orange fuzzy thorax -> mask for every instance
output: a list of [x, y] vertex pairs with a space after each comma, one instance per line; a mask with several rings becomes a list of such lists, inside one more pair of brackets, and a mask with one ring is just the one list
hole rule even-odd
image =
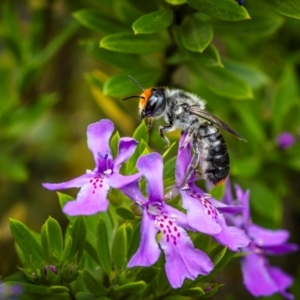
[[151, 96], [152, 92], [152, 88], [147, 88], [149, 89], [145, 89], [143, 93], [139, 96], [141, 97], [139, 103], [139, 109], [142, 110], [146, 105], [148, 101]]

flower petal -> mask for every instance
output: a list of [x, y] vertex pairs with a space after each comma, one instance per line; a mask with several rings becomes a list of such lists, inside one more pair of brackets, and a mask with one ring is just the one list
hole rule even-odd
[[270, 275], [268, 266], [268, 262], [263, 256], [258, 254], [253, 253], [248, 255], [242, 259], [242, 267], [243, 281], [245, 286], [250, 293], [256, 297], [261, 296], [268, 296], [273, 294], [277, 292], [278, 288], [276, 283]]
[[262, 247], [279, 245], [286, 242], [290, 235], [288, 231], [286, 230], [272, 230], [263, 228], [255, 224], [251, 224], [248, 229], [248, 233], [250, 237], [254, 240], [257, 245]]
[[186, 136], [186, 133], [181, 137], [178, 149], [178, 153], [176, 162], [175, 171], [175, 177], [177, 186], [181, 185], [186, 175], [191, 159], [191, 153], [190, 144], [186, 145], [183, 149], [182, 147]]
[[277, 286], [279, 291], [282, 295], [283, 296], [288, 299], [294, 299], [294, 296], [291, 294], [285, 291], [285, 290], [293, 284], [293, 278], [289, 275], [287, 274], [279, 268], [277, 267], [270, 266], [269, 269], [270, 276], [272, 277], [275, 282]]
[[241, 213], [243, 210], [244, 209], [243, 206], [239, 205], [227, 205], [223, 203], [212, 198], [209, 199], [209, 200], [213, 205], [216, 208], [222, 213], [231, 213], [229, 214]]
[[132, 257], [129, 262], [127, 266], [129, 267], [142, 266], [150, 266], [156, 262], [159, 258], [161, 252], [158, 245], [156, 241], [156, 236], [158, 231], [154, 224], [154, 221], [150, 215], [145, 211], [144, 212], [143, 217], [141, 223], [141, 229], [140, 227], [141, 237], [139, 247], [136, 253]]
[[183, 213], [175, 208], [169, 205], [165, 204], [163, 207], [163, 209], [167, 215], [171, 217], [176, 219], [176, 224], [181, 227], [189, 230], [193, 230], [193, 228], [188, 224], [188, 220], [187, 215]]
[[106, 211], [109, 203], [106, 197], [109, 189], [109, 185], [104, 180], [101, 187], [95, 188], [90, 182], [84, 185], [79, 192], [75, 201], [67, 202], [63, 208], [63, 212], [70, 216], [85, 215], [90, 215], [95, 214], [101, 211]]
[[163, 198], [163, 167], [162, 158], [160, 154], [153, 152], [153, 153], [140, 157], [137, 163], [137, 167], [140, 172], [146, 177], [147, 183], [147, 192], [149, 201], [157, 202], [157, 201], [161, 202]]
[[132, 175], [125, 176], [116, 172], [106, 178], [106, 182], [108, 183], [110, 187], [117, 189], [121, 189], [120, 188], [129, 184], [141, 178], [142, 176], [142, 174], [141, 173], [137, 173]]
[[222, 230], [221, 226], [205, 213], [202, 203], [197, 199], [191, 196], [186, 192], [182, 191], [181, 193], [182, 197], [182, 202], [183, 206], [187, 211], [188, 221], [189, 225], [198, 231], [201, 232], [208, 234], [218, 234]]
[[235, 203], [232, 195], [230, 179], [229, 176], [225, 182], [225, 191], [224, 195], [222, 199], [222, 202], [227, 205], [234, 205]]
[[244, 226], [247, 231], [248, 226], [249, 228], [250, 222], [250, 209], [249, 202], [250, 192], [251, 191], [247, 190], [245, 192], [237, 185], [235, 185], [235, 187], [238, 203], [242, 205], [244, 209], [243, 212]]
[[103, 156], [110, 154], [109, 140], [111, 136], [114, 129], [114, 125], [110, 120], [106, 119], [103, 119], [98, 122], [89, 125], [87, 129], [87, 143], [90, 150], [93, 154], [96, 165], [97, 165], [99, 156], [98, 152], [99, 153]]
[[135, 181], [121, 188], [120, 188], [123, 193], [138, 204], [140, 205], [147, 202], [147, 200], [144, 196], [139, 188], [139, 185], [137, 181]]
[[159, 243], [164, 251], [166, 260], [165, 267], [166, 274], [170, 283], [173, 288], [177, 288], [181, 287], [185, 278], [194, 279], [200, 274], [205, 275], [209, 274], [213, 268], [213, 264], [208, 256], [203, 252], [195, 248], [190, 238], [184, 230], [178, 227], [178, 232], [180, 233], [180, 237], [178, 238], [175, 246], [171, 238], [168, 242], [164, 235]]
[[43, 183], [42, 186], [50, 190], [58, 190], [72, 188], [79, 188], [86, 184], [94, 175], [92, 174], [85, 174], [83, 175], [82, 175], [69, 181], [61, 183]]
[[291, 253], [297, 251], [299, 247], [298, 246], [298, 245], [290, 243], [286, 243], [284, 244], [272, 246], [267, 246], [261, 247], [264, 251], [266, 254], [275, 255], [281, 255]]
[[138, 143], [135, 139], [124, 137], [126, 138], [121, 138], [119, 141], [119, 148], [117, 156], [114, 161], [114, 171], [119, 171], [121, 164], [123, 163], [131, 157], [135, 151], [136, 148]]
[[215, 235], [214, 236], [217, 241], [221, 244], [228, 247], [230, 250], [235, 251], [239, 251], [240, 248], [243, 248], [247, 246], [250, 242], [250, 240], [246, 233], [241, 229], [234, 226], [227, 226], [223, 215], [218, 215], [218, 220], [221, 226], [222, 226], [222, 230], [219, 234]]

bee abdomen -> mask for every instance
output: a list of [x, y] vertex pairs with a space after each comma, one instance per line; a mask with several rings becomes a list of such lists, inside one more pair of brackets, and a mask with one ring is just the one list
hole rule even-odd
[[201, 124], [198, 131], [200, 142], [201, 166], [204, 177], [215, 185], [222, 183], [227, 177], [229, 173], [230, 167], [230, 161], [225, 141], [223, 137], [217, 128], [206, 122]]

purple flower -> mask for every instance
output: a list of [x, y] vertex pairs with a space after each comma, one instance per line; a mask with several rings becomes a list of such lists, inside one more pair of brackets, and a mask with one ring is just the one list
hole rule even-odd
[[296, 251], [298, 248], [297, 244], [287, 243], [290, 233], [286, 230], [271, 230], [263, 228], [255, 224], [251, 223], [250, 217], [249, 198], [249, 191], [244, 192], [239, 186], [234, 187], [236, 188], [237, 201], [233, 200], [230, 189], [230, 185], [228, 185], [226, 190], [225, 199], [227, 203], [232, 203], [237, 202], [243, 205], [244, 207], [243, 215], [238, 218], [236, 222], [238, 224], [245, 229], [251, 240], [251, 242], [248, 247], [244, 248], [245, 255], [242, 259], [242, 271], [245, 288], [254, 296], [269, 296], [277, 292], [289, 300], [295, 298], [289, 293], [285, 290], [293, 284], [293, 278], [277, 267], [270, 266], [268, 261], [265, 257], [266, 254], [275, 255], [280, 255]]
[[279, 148], [283, 149], [290, 148], [295, 143], [295, 139], [292, 133], [288, 132], [283, 132], [277, 136], [277, 143], [279, 147]]
[[[214, 199], [208, 194], [205, 193], [193, 183], [193, 176], [190, 182], [182, 189], [176, 191], [181, 194], [183, 206], [187, 211], [188, 222], [190, 226], [200, 232], [211, 235], [221, 244], [228, 247], [231, 251], [239, 251], [239, 249], [248, 245], [250, 241], [248, 237], [242, 229], [234, 226], [228, 226], [222, 213], [236, 213], [241, 212], [243, 208], [241, 206], [231, 205], [227, 205]], [[184, 179], [190, 163], [191, 161], [191, 153], [190, 146], [182, 147], [180, 146], [184, 143], [185, 137], [184, 135], [180, 142], [176, 165], [176, 184], [179, 185]]]
[[109, 146], [109, 140], [114, 129], [113, 123], [110, 120], [104, 119], [100, 121], [89, 125], [87, 129], [87, 140], [88, 146], [94, 157], [96, 166], [93, 171], [89, 170], [85, 174], [67, 182], [57, 184], [45, 183], [42, 185], [49, 190], [55, 190], [66, 189], [76, 187], [81, 188], [77, 196], [76, 201], [69, 201], [63, 208], [64, 213], [72, 216], [79, 215], [90, 215], [107, 210], [108, 204], [107, 195], [109, 188], [113, 188], [118, 189], [123, 186], [128, 184], [141, 177], [141, 174], [136, 174], [128, 176], [121, 175], [119, 172], [121, 164], [131, 157], [134, 152], [137, 145], [137, 141], [131, 138], [121, 138], [119, 142], [118, 156], [113, 160]]
[[[138, 182], [132, 183], [120, 189], [141, 207], [143, 214], [141, 224], [141, 238], [139, 247], [137, 251], [129, 261], [128, 267], [143, 266], [149, 266], [155, 263], [159, 258], [161, 251], [158, 244], [159, 243], [161, 248], [164, 252], [166, 261], [165, 266], [165, 271], [170, 284], [174, 288], [178, 288], [182, 286], [185, 278], [194, 279], [200, 274], [207, 275], [213, 269], [213, 265], [209, 257], [204, 253], [194, 247], [192, 241], [184, 229], [191, 229], [187, 222], [186, 215], [172, 207], [164, 203], [163, 198], [163, 180], [162, 182], [163, 166], [161, 155], [153, 153], [142, 157], [138, 160], [137, 165], [138, 170], [145, 176], [147, 183], [147, 191], [148, 199], [143, 195], [138, 186]], [[161, 235], [158, 243], [156, 240], [159, 231]]]

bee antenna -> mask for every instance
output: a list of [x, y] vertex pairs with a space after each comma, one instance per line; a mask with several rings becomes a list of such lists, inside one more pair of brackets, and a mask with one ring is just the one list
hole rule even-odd
[[130, 75], [128, 75], [129, 78], [134, 82], [135, 82], [138, 87], [140, 87], [143, 92], [146, 90], [143, 88], [139, 82]]
[[139, 98], [146, 99], [144, 97], [137, 95], [133, 95], [122, 99], [124, 102], [124, 100], [128, 100], [134, 98]]

